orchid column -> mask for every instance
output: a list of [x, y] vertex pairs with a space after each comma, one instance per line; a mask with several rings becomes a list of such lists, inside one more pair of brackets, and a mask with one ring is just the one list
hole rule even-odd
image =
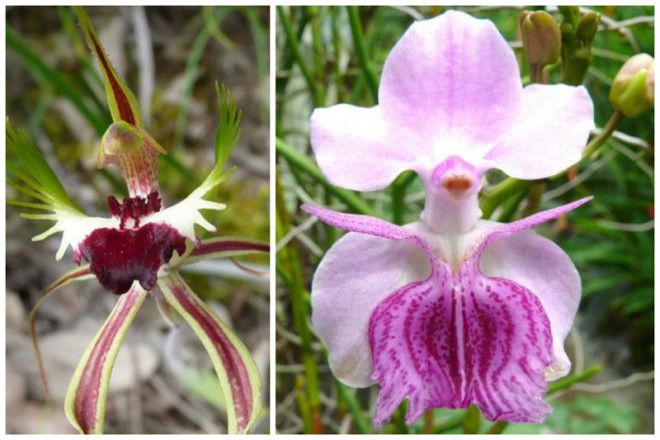
[[583, 199], [506, 225], [481, 219], [477, 198], [485, 172], [494, 167], [517, 179], [540, 179], [559, 173], [579, 160], [594, 124], [591, 98], [583, 87], [535, 84], [523, 88], [514, 53], [492, 23], [452, 10], [438, 17], [414, 23], [393, 48], [384, 65], [376, 107], [364, 108], [342, 104], [313, 112], [311, 124], [311, 144], [322, 171], [332, 184], [361, 192], [385, 188], [404, 170], [414, 170], [425, 184], [427, 202], [418, 222], [400, 227], [372, 217], [343, 214], [307, 204], [303, 209], [329, 224], [349, 232], [328, 251], [318, 267], [312, 285], [313, 325], [328, 347], [332, 372], [344, 383], [357, 388], [380, 384], [374, 424], [379, 425], [389, 418], [403, 399], [408, 399], [407, 423], [412, 423], [425, 409], [437, 407], [463, 408], [476, 403], [488, 419], [540, 423], [551, 410], [543, 400], [548, 381], [567, 375], [571, 364], [562, 346], [580, 302], [580, 277], [566, 254], [550, 241], [527, 230], [564, 214], [589, 200]]

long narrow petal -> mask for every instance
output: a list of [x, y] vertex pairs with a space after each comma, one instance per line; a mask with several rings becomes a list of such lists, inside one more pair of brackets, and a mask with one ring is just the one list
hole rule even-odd
[[218, 237], [200, 241], [202, 242], [193, 249], [189, 256], [182, 261], [182, 264], [191, 264], [203, 260], [217, 258], [227, 258], [262, 253], [268, 253], [270, 249], [269, 243], [255, 240], [248, 240], [243, 238], [223, 237]]
[[102, 433], [110, 378], [115, 359], [128, 329], [148, 293], [136, 284], [126, 294], [120, 297], [113, 310], [95, 337], [88, 346], [75, 372], [68, 390], [65, 402], [65, 409], [68, 420], [82, 433]]
[[261, 404], [260, 390], [261, 382], [258, 370], [248, 350], [240, 340], [195, 294], [186, 284], [177, 272], [172, 272], [167, 276], [159, 279], [159, 285], [168, 303], [173, 306], [196, 333], [210, 356], [221, 385], [227, 407], [228, 433], [246, 433], [259, 415]]
[[[457, 148], [451, 152], [465, 158], [482, 158], [481, 150], [507, 128], [520, 110], [522, 90], [517, 63], [513, 51], [491, 21], [476, 19], [462, 12], [450, 10], [433, 19], [415, 22], [398, 41], [384, 64], [379, 93], [379, 103], [387, 125], [407, 128], [411, 136], [410, 142], [424, 142], [427, 149], [438, 149], [433, 140], [442, 140], [442, 149]], [[399, 147], [407, 148], [408, 144]]]
[[107, 101], [114, 121], [116, 122], [122, 120], [132, 125], [139, 127], [143, 126], [136, 98], [130, 90], [123, 82], [114, 69], [87, 15], [82, 7], [74, 7], [74, 11], [79, 21], [86, 40], [98, 61], [103, 74]]
[[511, 131], [503, 135], [497, 146], [486, 155], [493, 165], [513, 177], [524, 179], [538, 179], [548, 177], [560, 172], [579, 161], [588, 139], [590, 132], [594, 127], [594, 110], [591, 98], [583, 86], [575, 87], [564, 85], [545, 85], [533, 84], [523, 90], [523, 109], [518, 120], [511, 127]]
[[50, 294], [71, 283], [88, 279], [95, 277], [90, 270], [89, 265], [83, 265], [64, 274], [48, 287], [32, 308], [28, 316], [29, 330], [40, 376], [40, 379], [46, 395], [48, 395], [49, 391], [42, 359], [35, 327], [36, 312], [41, 304]]
[[428, 243], [413, 230], [398, 226], [377, 218], [365, 215], [348, 214], [335, 211], [318, 206], [309, 204], [302, 205], [302, 210], [318, 218], [328, 224], [346, 231], [357, 232], [393, 240], [404, 240], [413, 243], [427, 254], [429, 258], [433, 258], [433, 251]]

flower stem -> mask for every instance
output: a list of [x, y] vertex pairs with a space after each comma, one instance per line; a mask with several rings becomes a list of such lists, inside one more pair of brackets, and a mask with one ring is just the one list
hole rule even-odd
[[520, 180], [512, 178], [506, 178], [501, 182], [484, 191], [483, 195], [480, 201], [480, 207], [484, 218], [490, 218], [495, 210], [499, 206], [513, 195], [526, 189], [528, 184], [527, 181]]
[[369, 203], [353, 192], [336, 187], [326, 180], [316, 165], [307, 157], [300, 153], [281, 139], [277, 137], [276, 142], [276, 149], [278, 154], [285, 158], [291, 167], [295, 167], [303, 171], [313, 179], [319, 183], [330, 193], [335, 197], [344, 203], [355, 213], [369, 215], [375, 215], [375, 212]]
[[340, 398], [345, 402], [353, 417], [356, 426], [361, 434], [373, 434], [373, 429], [371, 424], [365, 416], [363, 411], [357, 399], [352, 390], [348, 390], [344, 385], [337, 381], [336, 380], [337, 391], [340, 395]]
[[603, 368], [603, 366], [599, 364], [596, 364], [578, 373], [564, 378], [557, 381], [548, 387], [547, 395], [550, 395], [562, 390], [566, 389], [575, 384], [585, 381], [601, 372]]
[[403, 223], [404, 218], [405, 202], [404, 204], [406, 191], [409, 185], [414, 181], [416, 174], [411, 171], [407, 171], [396, 178], [391, 187], [391, 200], [392, 222], [399, 225]]
[[585, 149], [583, 156], [585, 158], [591, 158], [595, 154], [611, 135], [624, 118], [624, 114], [619, 111], [615, 111], [611, 116], [602, 131], [588, 143]]
[[347, 6], [352, 36], [353, 37], [354, 47], [362, 68], [365, 77], [374, 102], [378, 103], [378, 80], [368, 57], [362, 29], [359, 18], [359, 14], [356, 6]]
[[434, 418], [433, 409], [430, 409], [424, 412], [424, 418], [423, 433], [426, 434], [433, 434], [434, 432]]
[[[323, 428], [320, 416], [320, 389], [316, 362], [311, 345], [312, 335], [307, 323], [308, 309], [308, 298], [309, 294], [306, 289], [301, 266], [300, 257], [294, 243], [290, 243], [277, 253], [277, 265], [281, 271], [286, 271], [288, 275], [287, 284], [290, 300], [291, 314], [297, 332], [301, 340], [300, 349], [300, 354], [305, 374], [305, 382], [302, 388], [307, 390], [307, 395], [298, 396], [299, 404], [308, 404], [309, 412], [301, 410], [301, 417], [306, 418], [305, 423], [310, 433], [322, 433]], [[288, 233], [291, 228], [291, 218], [286, 210], [280, 185], [276, 179], [277, 216], [276, 227], [276, 238], [279, 240]]]
[[277, 6], [277, 14], [283, 29], [285, 33], [287, 42], [291, 50], [310, 91], [315, 107], [319, 107], [322, 106], [323, 100], [321, 92], [317, 86], [309, 67], [306, 63], [301, 51], [298, 40], [294, 34], [290, 19], [282, 6]]

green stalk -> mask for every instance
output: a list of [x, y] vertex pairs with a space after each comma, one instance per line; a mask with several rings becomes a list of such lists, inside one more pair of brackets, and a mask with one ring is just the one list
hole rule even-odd
[[356, 6], [347, 6], [352, 36], [353, 37], [354, 47], [362, 68], [365, 77], [374, 102], [378, 103], [378, 80], [369, 59], [367, 52], [362, 29], [359, 18], [358, 10]]
[[309, 67], [306, 63], [301, 51], [298, 40], [294, 34], [290, 20], [283, 7], [281, 6], [277, 6], [277, 14], [283, 29], [285, 33], [287, 42], [290, 48], [304, 78], [307, 84], [313, 99], [314, 107], [321, 107], [323, 101], [320, 90], [317, 86]]
[[414, 181], [416, 174], [411, 171], [407, 171], [396, 178], [391, 187], [391, 198], [392, 222], [401, 226], [404, 220], [405, 202], [405, 196], [408, 186]]
[[564, 390], [577, 383], [585, 381], [601, 372], [603, 368], [603, 366], [599, 364], [595, 364], [579, 373], [560, 379], [555, 382], [548, 387], [547, 395], [550, 395], [560, 391]]
[[466, 434], [477, 434], [481, 423], [481, 413], [478, 407], [474, 404], [467, 408], [463, 422], [463, 432]]
[[368, 420], [363, 411], [352, 390], [348, 390], [344, 385], [337, 381], [336, 380], [337, 387], [337, 391], [341, 400], [345, 402], [353, 417], [356, 426], [361, 434], [373, 434], [374, 432], [371, 424]]
[[[301, 339], [300, 354], [305, 374], [305, 378], [309, 408], [309, 414], [301, 410], [301, 416], [309, 418], [306, 422], [310, 428], [311, 433], [323, 433], [323, 428], [320, 413], [320, 397], [318, 373], [313, 351], [311, 345], [312, 337], [307, 320], [309, 313], [306, 297], [310, 295], [306, 289], [299, 255], [294, 243], [289, 243], [277, 253], [277, 264], [289, 273], [288, 291], [290, 296], [291, 314], [297, 332]], [[276, 210], [277, 214], [276, 229], [276, 236], [278, 241], [288, 233], [292, 225], [291, 219], [286, 209], [281, 188], [279, 184], [279, 178], [276, 178]]]
[[371, 215], [375, 215], [375, 212], [369, 203], [353, 192], [335, 187], [325, 179], [318, 167], [307, 157], [296, 150], [281, 139], [277, 137], [276, 142], [276, 150], [278, 154], [285, 158], [291, 167], [295, 167], [303, 171], [313, 179], [319, 183], [336, 198], [346, 204], [352, 212], [360, 214]]
[[585, 148], [583, 156], [585, 158], [591, 158], [600, 148], [604, 144], [621, 122], [624, 118], [624, 114], [619, 111], [615, 111], [611, 116], [602, 130], [596, 137], [589, 142]]
[[484, 191], [483, 195], [480, 201], [480, 207], [484, 218], [490, 218], [497, 207], [514, 195], [526, 189], [529, 182], [512, 178], [506, 178], [501, 182]]

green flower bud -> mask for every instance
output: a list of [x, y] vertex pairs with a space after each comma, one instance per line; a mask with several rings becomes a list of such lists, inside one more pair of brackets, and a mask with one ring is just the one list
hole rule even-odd
[[559, 26], [551, 15], [543, 11], [536, 11], [534, 12], [524, 11], [519, 15], [519, 20], [524, 48], [528, 60], [530, 64], [537, 64], [542, 66], [555, 63], [559, 60], [561, 47], [561, 34]]
[[628, 117], [634, 117], [642, 114], [648, 110], [653, 104], [654, 100], [654, 60], [650, 55], [644, 54], [639, 54], [632, 57], [626, 61], [617, 74], [612, 85], [609, 96], [610, 101], [614, 108], [620, 111]]
[[582, 16], [579, 21], [576, 33], [577, 38], [583, 42], [589, 44], [593, 41], [597, 32], [600, 21], [600, 15], [592, 12], [590, 12]]

